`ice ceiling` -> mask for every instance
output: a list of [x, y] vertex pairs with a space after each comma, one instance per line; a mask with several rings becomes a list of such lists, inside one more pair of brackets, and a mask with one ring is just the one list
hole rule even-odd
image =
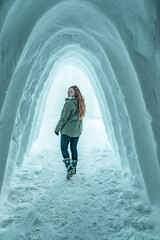
[[15, 165], [21, 166], [23, 162], [23, 157], [30, 149], [38, 133], [48, 93], [53, 81], [53, 76], [63, 64], [73, 64], [83, 70], [94, 88], [101, 110], [108, 137], [121, 161], [122, 169], [127, 169], [136, 181], [144, 187], [151, 204], [160, 204], [160, 113], [159, 103], [160, 91], [159, 76], [160, 72], [159, 63], [160, 58], [159, 45], [160, 37], [158, 26], [160, 2], [150, 0], [133, 0], [79, 1], [58, 1], [44, 0], [34, 1], [30, 0], [26, 1], [15, 0], [2, 2], [0, 8], [1, 19], [0, 48], [0, 147], [1, 151], [0, 170], [0, 184], [1, 194], [4, 193], [14, 169]]

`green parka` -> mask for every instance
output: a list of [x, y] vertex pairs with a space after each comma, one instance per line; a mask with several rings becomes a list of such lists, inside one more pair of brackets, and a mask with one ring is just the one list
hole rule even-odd
[[71, 137], [78, 137], [80, 136], [82, 132], [82, 128], [83, 122], [82, 120], [79, 120], [77, 110], [77, 101], [76, 97], [74, 97], [70, 99], [69, 98], [65, 98], [65, 103], [62, 110], [60, 119], [57, 124], [55, 130], [55, 132], [59, 132], [59, 130], [61, 134], [63, 134], [67, 135]]

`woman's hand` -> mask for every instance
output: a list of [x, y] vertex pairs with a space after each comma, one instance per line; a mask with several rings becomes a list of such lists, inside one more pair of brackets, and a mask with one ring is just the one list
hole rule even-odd
[[59, 133], [55, 131], [55, 134], [58, 135], [59, 135]]

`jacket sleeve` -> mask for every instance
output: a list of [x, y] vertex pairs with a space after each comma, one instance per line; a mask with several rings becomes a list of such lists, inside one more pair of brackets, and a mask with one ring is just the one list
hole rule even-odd
[[62, 110], [60, 120], [58, 122], [54, 131], [57, 132], [59, 132], [66, 123], [69, 118], [70, 115], [73, 108], [73, 106], [71, 102], [66, 102], [64, 105], [64, 106]]

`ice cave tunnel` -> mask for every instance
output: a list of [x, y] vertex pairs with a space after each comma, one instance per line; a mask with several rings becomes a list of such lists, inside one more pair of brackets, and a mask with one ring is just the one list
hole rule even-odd
[[[128, 171], [136, 182], [142, 185], [151, 204], [160, 206], [160, 110], [159, 105], [160, 101], [159, 66], [160, 54], [159, 49], [160, 35], [158, 23], [159, 17], [160, 2], [149, 0], [124, 1], [120, 0], [115, 1], [111, 0], [102, 1], [90, 0], [75, 1], [71, 0], [47, 0], [31, 1], [10, 0], [0, 2], [0, 26], [1, 30], [0, 37], [0, 114], [0, 181], [1, 197], [3, 197], [12, 177], [15, 166], [22, 167], [24, 157], [30, 150], [39, 133], [48, 94], [51, 87], [54, 83], [54, 77], [59, 69], [66, 64], [71, 64], [79, 68], [87, 76], [93, 89], [98, 102], [107, 135], [117, 157], [121, 163], [122, 171]], [[65, 89], [65, 82], [55, 86], [58, 92]], [[91, 104], [87, 107], [92, 108]]]

